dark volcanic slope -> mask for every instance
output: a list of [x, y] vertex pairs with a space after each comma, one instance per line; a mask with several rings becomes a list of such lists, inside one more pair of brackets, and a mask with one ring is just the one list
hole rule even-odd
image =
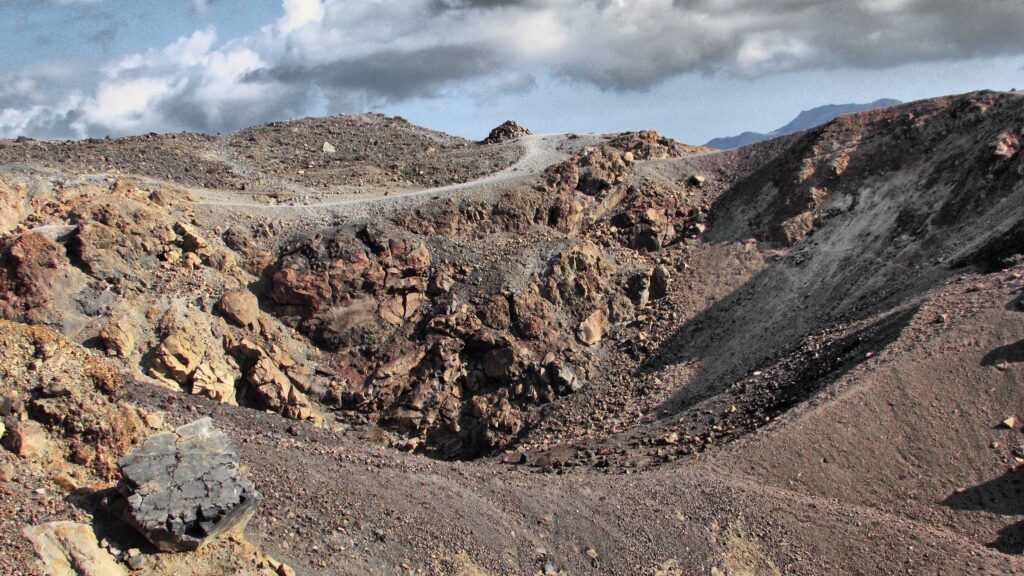
[[[266, 502], [248, 532], [262, 549], [306, 574], [826, 574], [1002, 574], [1024, 572], [1021, 494], [1024, 435], [1011, 417], [1024, 415], [1024, 167], [1024, 96], [981, 92], [848, 115], [806, 132], [716, 154], [645, 131], [596, 137], [550, 136], [485, 148], [379, 117], [348, 117], [254, 128], [180, 154], [185, 165], [216, 156], [247, 182], [293, 192], [365, 185], [401, 194], [404, 184], [387, 184], [410, 166], [424, 166], [425, 183], [496, 170], [495, 155], [518, 150], [555, 162], [540, 173], [505, 173], [485, 185], [363, 202], [281, 206], [234, 202], [238, 192], [207, 190], [192, 195], [171, 182], [127, 175], [81, 175], [76, 164], [9, 166], [2, 177], [5, 204], [0, 313], [9, 320], [55, 328], [73, 341], [61, 344], [76, 361], [123, 370], [128, 382], [108, 385], [71, 364], [68, 393], [47, 383], [66, 361], [47, 347], [52, 331], [0, 324], [6, 347], [4, 393], [19, 395], [6, 421], [36, 421], [59, 447], [44, 460], [3, 455], [4, 488], [22, 523], [93, 513], [87, 501], [40, 501], [35, 486], [63, 494], [55, 469], [99, 488], [108, 480], [101, 458], [80, 452], [84, 437], [106, 458], [138, 441], [141, 431], [114, 437], [77, 412], [56, 421], [46, 407], [91, 403], [127, 422], [164, 410], [169, 426], [209, 414], [234, 437]], [[228, 568], [210, 557], [151, 555], [158, 573], [211, 573]], [[126, 157], [142, 139], [93, 143], [93, 156]], [[16, 538], [3, 543], [20, 567], [30, 554]], [[329, 142], [339, 162], [307, 164]], [[63, 149], [64, 144], [7, 143], [4, 149]]]

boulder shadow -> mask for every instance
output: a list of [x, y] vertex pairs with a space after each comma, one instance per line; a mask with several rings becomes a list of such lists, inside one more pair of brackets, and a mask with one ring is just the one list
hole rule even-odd
[[1024, 362], [1024, 339], [1016, 342], [995, 348], [986, 354], [980, 363], [984, 366], [994, 366], [1003, 363], [1017, 363]]
[[[1024, 516], [1024, 466], [1007, 471], [1001, 476], [965, 490], [956, 492], [948, 497], [943, 503], [953, 509], [969, 511], [982, 511], [1003, 516]], [[1008, 554], [1019, 554], [1024, 552], [1024, 520], [1000, 529], [999, 538], [986, 546]]]

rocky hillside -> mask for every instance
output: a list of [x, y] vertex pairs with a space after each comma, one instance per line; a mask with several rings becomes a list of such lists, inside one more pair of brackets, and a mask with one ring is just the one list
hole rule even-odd
[[[66, 520], [97, 527], [83, 536], [100, 559], [139, 573], [458, 574], [774, 574], [1011, 573], [1024, 570], [1021, 506], [1024, 309], [1024, 102], [1021, 95], [981, 92], [848, 115], [809, 131], [726, 152], [685, 145], [648, 131], [592, 136], [533, 136], [516, 124], [489, 144], [468, 143], [384, 117], [343, 117], [264, 126], [221, 137], [181, 135], [80, 143], [0, 143], [3, 245], [0, 305], [5, 339], [3, 490], [9, 511], [3, 544], [6, 573], [34, 573], [41, 541], [62, 541]], [[132, 463], [183, 451], [194, 431], [213, 425], [211, 455], [186, 468], [203, 478], [201, 490]], [[154, 485], [202, 511], [144, 505]], [[171, 540], [147, 519], [153, 509], [182, 520]], [[221, 481], [239, 487], [241, 498], [214, 495]]]

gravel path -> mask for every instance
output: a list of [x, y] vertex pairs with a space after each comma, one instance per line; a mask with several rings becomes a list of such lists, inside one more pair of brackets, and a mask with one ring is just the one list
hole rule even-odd
[[362, 211], [366, 215], [377, 214], [386, 209], [406, 206], [426, 198], [437, 199], [453, 195], [486, 194], [503, 188], [508, 184], [534, 178], [549, 166], [567, 158], [584, 147], [597, 144], [606, 135], [596, 134], [574, 136], [567, 134], [537, 134], [520, 138], [518, 142], [524, 151], [517, 162], [505, 169], [485, 177], [468, 182], [392, 194], [389, 190], [379, 190], [366, 194], [339, 196], [311, 203], [283, 203], [273, 204], [248, 198], [236, 192], [220, 190], [196, 189], [192, 191], [199, 204], [219, 208], [298, 213], [311, 211], [320, 212], [326, 209], [355, 216]]

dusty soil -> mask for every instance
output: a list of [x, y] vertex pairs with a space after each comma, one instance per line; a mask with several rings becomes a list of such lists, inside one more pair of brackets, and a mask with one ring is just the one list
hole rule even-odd
[[[344, 117], [256, 127], [224, 138], [187, 135], [80, 143], [4, 142], [4, 248], [0, 308], [8, 332], [56, 329], [79, 357], [109, 367], [124, 383], [103, 397], [143, 417], [160, 413], [167, 428], [208, 414], [233, 437], [265, 502], [248, 529], [252, 562], [228, 567], [224, 548], [186, 559], [150, 554], [149, 573], [203, 573], [212, 566], [257, 574], [274, 557], [301, 574], [1005, 574], [1023, 571], [1024, 391], [1024, 175], [1022, 95], [980, 92], [850, 115], [800, 134], [718, 154], [646, 132], [602, 135], [528, 135], [492, 145], [472, 144], [382, 117]], [[94, 521], [115, 536], [94, 496], [39, 499], [32, 489], [70, 457], [81, 435], [32, 409], [4, 413], [8, 430], [24, 417], [68, 449], [44, 461], [1, 454], [18, 471], [1, 484], [18, 526], [57, 517]], [[6, 353], [4, 386], [32, 395], [34, 376], [49, 360]], [[8, 573], [32, 573], [30, 549], [13, 534], [2, 543]], [[139, 438], [100, 436], [92, 443], [116, 453]], [[79, 473], [97, 490], [113, 480], [95, 465]], [[228, 168], [203, 172], [204, 161]]]

